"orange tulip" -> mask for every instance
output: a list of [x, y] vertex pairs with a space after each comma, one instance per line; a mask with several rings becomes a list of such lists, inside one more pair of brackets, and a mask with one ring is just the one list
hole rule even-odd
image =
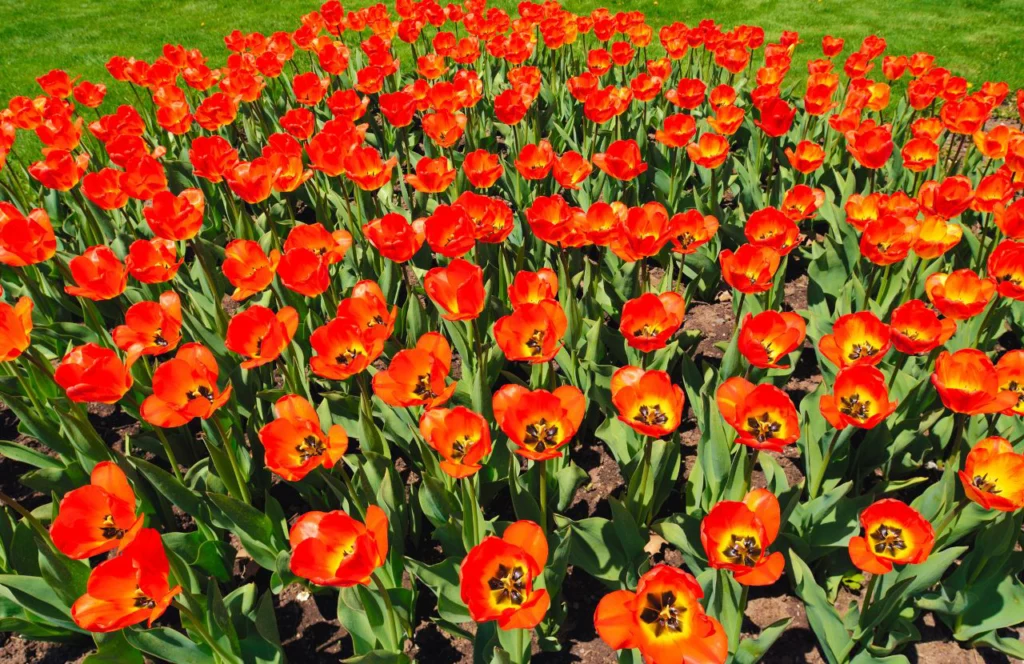
[[265, 461], [268, 469], [288, 481], [300, 481], [310, 472], [320, 466], [330, 469], [344, 456], [348, 447], [348, 437], [341, 425], [333, 424], [326, 435], [321, 428], [319, 416], [306, 399], [297, 395], [286, 395], [278, 400], [275, 405], [277, 417], [259, 430], [258, 437], [266, 452]]
[[823, 148], [819, 145], [810, 141], [804, 140], [798, 143], [795, 149], [787, 147], [785, 150], [785, 154], [792, 168], [804, 174], [812, 173], [822, 166], [826, 156]]
[[444, 191], [454, 182], [457, 171], [453, 168], [449, 168], [447, 157], [441, 157], [434, 159], [427, 157], [423, 157], [416, 163], [415, 174], [405, 175], [405, 180], [417, 191], [424, 193], [438, 193]]
[[562, 346], [561, 342], [569, 323], [561, 306], [556, 300], [550, 299], [534, 303], [527, 303], [515, 308], [512, 314], [500, 318], [495, 322], [493, 330], [496, 343], [510, 361], [524, 361], [534, 364], [547, 362], [554, 358]]
[[424, 133], [434, 141], [440, 148], [447, 148], [452, 146], [463, 136], [467, 121], [466, 115], [462, 113], [456, 113], [449, 111], [439, 111], [422, 116], [422, 126]]
[[769, 310], [753, 315], [748, 313], [742, 324], [738, 339], [738, 349], [752, 366], [764, 369], [773, 368], [787, 369], [789, 365], [778, 364], [781, 360], [798, 348], [803, 345], [806, 335], [806, 325], [804, 319], [795, 312], [777, 312]]
[[564, 188], [575, 190], [579, 189], [579, 185], [589, 176], [592, 171], [591, 163], [582, 155], [574, 151], [568, 151], [555, 159], [552, 170], [552, 174], [557, 183]]
[[132, 387], [133, 381], [129, 367], [119, 359], [113, 350], [92, 343], [88, 343], [74, 348], [66, 354], [55, 370], [54, 379], [57, 384], [64, 388], [70, 401], [81, 402], [115, 403]]
[[249, 358], [241, 363], [242, 368], [250, 369], [264, 365], [277, 359], [291, 342], [299, 323], [298, 311], [291, 307], [285, 307], [276, 313], [269, 308], [258, 305], [253, 305], [244, 311], [235, 315], [229, 322], [225, 342], [226, 349]]
[[184, 259], [177, 259], [177, 248], [174, 242], [160, 238], [154, 238], [149, 240], [138, 239], [130, 245], [128, 254], [125, 259], [125, 267], [129, 275], [141, 282], [149, 284], [161, 283], [174, 279]]
[[766, 489], [757, 489], [747, 493], [742, 501], [722, 501], [716, 504], [702, 520], [700, 529], [701, 541], [711, 568], [731, 570], [736, 581], [745, 586], [764, 586], [774, 584], [781, 576], [785, 563], [783, 555], [779, 552], [768, 554], [767, 549], [777, 537], [781, 518], [781, 511], [777, 497]]
[[539, 180], [547, 177], [553, 167], [556, 156], [550, 143], [545, 139], [536, 144], [530, 144], [523, 146], [515, 160], [516, 169], [525, 180]]
[[90, 572], [85, 594], [75, 601], [71, 609], [71, 617], [78, 626], [90, 632], [113, 632], [145, 621], [149, 627], [164, 613], [175, 596], [182, 591], [180, 586], [170, 587], [168, 581], [169, 565], [160, 535], [155, 529], [142, 529], [131, 543], [118, 556], [104, 561]]
[[665, 117], [662, 129], [655, 130], [655, 140], [667, 147], [674, 148], [686, 147], [696, 133], [696, 122], [692, 116], [685, 114], [673, 114]]
[[471, 477], [482, 468], [481, 461], [491, 453], [491, 441], [489, 423], [481, 415], [461, 406], [453, 409], [436, 408], [425, 411], [420, 420], [420, 431], [427, 444], [442, 456], [440, 467], [443, 472], [456, 479]]
[[775, 274], [781, 261], [781, 255], [772, 247], [747, 244], [739, 247], [735, 253], [727, 249], [720, 252], [719, 257], [723, 278], [728, 285], [744, 294], [765, 292], [773, 287]]
[[124, 265], [109, 247], [102, 245], [88, 248], [84, 254], [72, 258], [69, 264], [72, 278], [76, 281], [76, 286], [65, 286], [65, 290], [69, 295], [83, 297], [96, 301], [108, 300], [116, 297], [123, 293], [127, 284], [128, 273]]
[[556, 299], [558, 294], [558, 279], [556, 273], [551, 269], [545, 267], [536, 272], [521, 271], [516, 273], [512, 283], [508, 289], [508, 296], [512, 308], [516, 309], [525, 304], [538, 303], [544, 300]]
[[918, 236], [911, 249], [920, 257], [925, 260], [936, 258], [944, 254], [959, 243], [963, 234], [962, 228], [958, 224], [950, 222], [938, 216], [929, 216], [920, 224]]
[[1011, 350], [1002, 355], [996, 365], [1000, 389], [1009, 391], [1017, 395], [1017, 402], [1002, 412], [1006, 415], [1024, 415], [1024, 350]]
[[662, 204], [652, 201], [638, 207], [629, 208], [624, 219], [617, 226], [618, 232], [611, 236], [609, 246], [616, 255], [623, 260], [631, 262], [657, 255], [668, 242], [680, 235], [687, 218], [680, 213], [669, 218], [668, 212]]
[[442, 310], [442, 316], [446, 321], [475, 320], [482, 311], [486, 302], [486, 294], [483, 281], [483, 271], [481, 267], [457, 257], [447, 266], [434, 268], [428, 271], [424, 277], [423, 282], [425, 292]]
[[441, 406], [450, 399], [456, 388], [456, 383], [446, 384], [446, 379], [451, 367], [452, 350], [449, 344], [443, 336], [435, 332], [429, 332], [420, 337], [414, 349], [401, 350], [392, 359], [387, 369], [380, 371], [373, 376], [372, 384], [374, 393], [387, 404], [396, 407], [424, 406], [430, 408]]
[[90, 473], [90, 484], [67, 492], [61, 500], [57, 516], [50, 526], [50, 535], [56, 548], [70, 558], [78, 560], [86, 559], [117, 549], [123, 549], [131, 544], [143, 526], [145, 516], [137, 515], [135, 495], [123, 471], [113, 462], [105, 461], [97, 464]]
[[845, 133], [847, 149], [851, 155], [861, 166], [871, 169], [878, 169], [883, 167], [891, 155], [894, 148], [890, 125], [879, 125], [873, 120], [866, 120], [858, 127]]
[[539, 462], [562, 456], [561, 448], [567, 444], [579, 429], [586, 411], [586, 402], [581, 390], [572, 386], [562, 386], [551, 392], [544, 390], [531, 391], [524, 387], [514, 384], [507, 384], [494, 393], [492, 401], [495, 422], [517, 447], [516, 453], [527, 459]]
[[152, 425], [167, 428], [182, 426], [197, 417], [207, 419], [230, 399], [231, 385], [221, 391], [217, 384], [219, 369], [215, 357], [207, 348], [197, 342], [182, 345], [174, 358], [160, 365], [153, 374], [153, 393], [142, 402], [139, 415]]
[[997, 284], [997, 291], [1001, 296], [1024, 302], [1024, 244], [1009, 240], [1005, 240], [997, 245], [987, 261], [987, 270], [989, 277], [995, 280]]
[[354, 148], [344, 159], [345, 175], [364, 191], [376, 191], [390, 181], [392, 172], [397, 162], [397, 158], [392, 157], [385, 161], [377, 150], [369, 146]]
[[914, 138], [906, 143], [901, 151], [904, 168], [912, 172], [917, 173], [926, 171], [937, 163], [939, 154], [939, 145], [929, 138]]
[[982, 440], [975, 444], [967, 456], [964, 469], [958, 472], [966, 497], [985, 509], [1012, 512], [1024, 508], [1024, 455], [1015, 453], [1012, 445], [1005, 438], [994, 436]]
[[461, 167], [467, 178], [474, 187], [484, 189], [492, 187], [503, 174], [503, 168], [498, 155], [490, 153], [483, 149], [478, 149], [465, 156]]
[[201, 189], [186, 189], [176, 196], [169, 191], [163, 191], [156, 194], [147, 207], [143, 208], [144, 215], [150, 228], [157, 237], [176, 241], [192, 239], [200, 231], [203, 221], [205, 201]]
[[619, 329], [629, 346], [643, 352], [649, 352], [665, 347], [668, 341], [682, 325], [685, 309], [685, 299], [676, 292], [666, 292], [659, 294], [647, 293], [626, 302], [623, 306], [620, 320]]
[[281, 257], [279, 251], [275, 249], [266, 254], [258, 243], [252, 240], [232, 240], [225, 248], [225, 258], [222, 268], [225, 277], [236, 288], [231, 297], [236, 301], [242, 301], [267, 288], [272, 281]]
[[919, 300], [911, 300], [895, 308], [891, 316], [890, 328], [892, 345], [900, 352], [913, 355], [923, 355], [946, 343], [955, 333], [957, 325], [955, 320], [948, 318], [940, 319], [938, 315]]
[[801, 237], [797, 224], [790, 218], [774, 207], [768, 207], [752, 213], [748, 218], [744, 227], [744, 234], [749, 242], [755, 246], [772, 248], [781, 256], [785, 256], [793, 250], [799, 242]]
[[126, 353], [127, 362], [130, 366], [139, 355], [159, 355], [175, 349], [181, 338], [182, 317], [180, 299], [172, 290], [161, 294], [158, 302], [144, 301], [132, 305], [125, 314], [125, 324], [115, 328], [111, 335], [116, 346]]
[[974, 349], [962, 349], [954, 353], [942, 352], [937, 359], [931, 379], [945, 407], [955, 412], [970, 415], [997, 413], [1014, 407], [1018, 402], [1018, 394], [1002, 385], [998, 371], [992, 361], [981, 351]]
[[780, 207], [783, 214], [797, 223], [803, 220], [813, 218], [817, 212], [818, 208], [826, 201], [824, 191], [800, 184], [787, 191]]
[[722, 165], [729, 156], [729, 140], [719, 134], [706, 133], [700, 136], [696, 143], [690, 143], [687, 147], [687, 153], [690, 159], [699, 166], [709, 169], [714, 169]]
[[534, 589], [534, 583], [541, 575], [548, 560], [548, 546], [545, 535], [538, 525], [530, 521], [522, 520], [509, 525], [501, 538], [489, 536], [470, 550], [460, 567], [460, 595], [472, 618], [477, 624], [496, 620], [501, 630], [523, 629], [531, 630], [542, 621], [550, 605], [550, 597], [545, 589]]
[[618, 419], [642, 435], [658, 438], [675, 431], [681, 422], [685, 400], [684, 393], [680, 387], [673, 384], [668, 373], [657, 370], [645, 370], [634, 366], [627, 366], [618, 369], [612, 376], [611, 383], [612, 401], [618, 411]]
[[56, 238], [47, 213], [41, 208], [33, 209], [26, 218], [12, 203], [0, 201], [0, 263], [13, 267], [22, 267], [45, 261], [52, 257], [56, 250]]
[[32, 314], [33, 302], [27, 297], [22, 296], [13, 307], [5, 302], [0, 302], [0, 362], [9, 362], [18, 358], [30, 346], [30, 334], [33, 328]]
[[885, 574], [893, 570], [894, 564], [903, 565], [923, 563], [928, 557], [934, 545], [934, 531], [930, 523], [914, 509], [896, 499], [881, 499], [860, 513], [860, 522], [866, 536], [857, 536], [851, 539], [848, 545], [849, 554], [854, 565], [863, 571], [873, 574]]
[[636, 591], [618, 590], [605, 595], [599, 603], [594, 616], [595, 629], [603, 641], [615, 650], [638, 649], [648, 664], [724, 664], [728, 656], [728, 638], [721, 624], [714, 618], [706, 614], [700, 601], [703, 597], [703, 590], [695, 578], [679, 569], [660, 564], [655, 566], [640, 577]]
[[860, 251], [865, 258], [874, 264], [883, 266], [892, 265], [905, 259], [918, 239], [920, 227], [912, 218], [887, 215], [880, 219], [868, 223], [860, 239]]
[[679, 231], [678, 235], [672, 239], [673, 251], [685, 255], [694, 253], [716, 235], [719, 225], [718, 219], [712, 215], [703, 215], [697, 210], [689, 210], [674, 216], [679, 218], [676, 227]]
[[475, 246], [476, 229], [471, 218], [464, 207], [457, 205], [442, 205], [437, 205], [434, 211], [423, 223], [425, 240], [433, 251], [449, 258], [458, 258], [469, 252]]
[[950, 273], [933, 273], [926, 279], [925, 290], [930, 301], [943, 315], [956, 320], [966, 320], [983, 312], [995, 294], [997, 286], [995, 278], [981, 278], [971, 269], [961, 269]]
[[309, 580], [318, 585], [346, 588], [358, 585], [370, 585], [372, 573], [385, 563], [388, 551], [388, 520], [384, 511], [375, 505], [369, 505], [366, 510], [365, 524], [357, 521], [342, 511], [320, 512], [308, 512], [299, 517], [289, 531], [289, 540], [292, 551], [289, 568], [295, 575]]
[[363, 232], [369, 242], [386, 258], [398, 263], [402, 263], [411, 259], [419, 250], [425, 240], [425, 219], [417, 219], [411, 225], [402, 214], [389, 213], [378, 219], [373, 219], [362, 227]]
[[310, 336], [310, 344], [317, 355], [310, 358], [310, 368], [315, 375], [332, 380], [344, 380], [363, 371], [381, 355], [385, 339], [371, 329], [363, 327], [354, 319], [346, 317], [340, 317], [331, 320], [315, 330]]
[[889, 401], [885, 377], [876, 367], [865, 365], [856, 365], [841, 370], [836, 378], [832, 394], [826, 394], [821, 397], [819, 404], [822, 415], [837, 429], [843, 429], [850, 425], [865, 429], [873, 428], [889, 416], [896, 408], [897, 402]]
[[592, 160], [595, 166], [610, 177], [623, 181], [630, 181], [647, 170], [648, 166], [643, 160], [640, 150], [636, 141], [630, 139], [614, 141], [608, 148], [606, 152], [594, 154]]
[[716, 401], [723, 418], [739, 433], [736, 442], [753, 448], [781, 452], [785, 445], [795, 442], [799, 437], [799, 417], [790, 397], [782, 390], [770, 384], [755, 385], [740, 377], [734, 377], [725, 381], [716, 391]]
[[368, 280], [363, 280], [355, 284], [352, 289], [351, 295], [340, 302], [337, 309], [337, 317], [352, 320], [359, 327], [368, 333], [371, 338], [378, 338], [385, 341], [391, 337], [398, 314], [398, 307], [394, 306], [390, 310], [379, 285], [375, 282]]
[[892, 345], [890, 328], [869, 311], [839, 316], [833, 324], [832, 333], [822, 336], [819, 342], [819, 350], [823, 356], [839, 368], [858, 365], [876, 365], [882, 361]]

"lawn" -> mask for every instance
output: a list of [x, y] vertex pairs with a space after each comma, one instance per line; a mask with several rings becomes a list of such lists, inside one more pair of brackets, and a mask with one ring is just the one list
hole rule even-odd
[[[1006, 80], [1013, 88], [1024, 86], [1024, 0], [707, 0], [659, 1], [625, 0], [615, 3], [573, 0], [565, 4], [571, 10], [584, 13], [604, 4], [616, 10], [644, 10], [654, 25], [680, 20], [692, 24], [703, 18], [712, 18], [728, 27], [741, 23], [762, 25], [773, 39], [783, 30], [797, 30], [807, 44], [798, 50], [797, 66], [817, 54], [822, 35], [833, 34], [854, 42], [873, 32], [888, 40], [890, 53], [911, 53], [923, 50], [937, 54], [940, 64], [973, 81]], [[294, 29], [301, 14], [316, 9], [320, 3], [306, 0], [149, 0], [50, 0], [42, 12], [39, 1], [0, 0], [0, 104], [15, 95], [30, 95], [38, 92], [33, 78], [56, 67], [93, 79], [107, 80], [103, 65], [112, 54], [151, 59], [157, 56], [163, 43], [177, 43], [202, 49], [218, 64], [224, 59], [221, 37], [235, 28], [266, 32]], [[496, 4], [514, 12], [515, 2], [502, 1]], [[126, 91], [114, 88], [112, 102]], [[345, 3], [347, 9], [366, 3]]]

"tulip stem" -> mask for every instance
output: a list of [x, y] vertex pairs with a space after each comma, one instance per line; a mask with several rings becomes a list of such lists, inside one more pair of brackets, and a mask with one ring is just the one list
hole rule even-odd
[[399, 629], [396, 614], [388, 591], [381, 581], [378, 574], [374, 572], [371, 577], [384, 602], [387, 613], [387, 623], [389, 638], [397, 651], [401, 651], [401, 644], [399, 641]]
[[0, 503], [17, 512], [37, 533], [52, 550], [56, 550], [50, 538], [47, 530], [35, 516], [23, 506], [5, 493], [0, 492]]
[[547, 513], [548, 509], [547, 500], [547, 474], [545, 461], [539, 461], [539, 494], [541, 527], [546, 534], [547, 530]]
[[892, 370], [887, 386], [887, 390], [891, 390], [898, 374], [905, 364], [909, 356], [901, 352]]
[[163, 431], [161, 427], [156, 426], [152, 426], [163, 448], [170, 466], [175, 477], [178, 481], [184, 483], [183, 477], [181, 473], [174, 453], [170, 443], [166, 435]]
[[879, 574], [872, 574], [865, 592], [864, 600], [861, 607], [860, 616], [863, 617], [873, 602], [878, 580], [883, 575]]
[[949, 511], [940, 523], [935, 528], [935, 540], [938, 541], [945, 531], [960, 514], [970, 501], [967, 497], [963, 497], [953, 509]]
[[842, 430], [836, 429], [832, 437], [829, 442], [822, 460], [820, 471], [816, 476], [810, 488], [809, 498], [813, 499], [818, 496], [825, 478], [828, 467], [835, 450], [837, 442], [841, 434]]
[[945, 495], [943, 499], [943, 508], [953, 503], [956, 491], [956, 475], [959, 470], [962, 443], [967, 421], [967, 416], [961, 413], [955, 413], [953, 423], [952, 446], [944, 468], [943, 481], [947, 483]]
[[217, 657], [224, 662], [235, 662], [240, 660], [229, 653], [226, 653], [211, 635], [200, 620], [188, 609], [182, 604], [176, 600], [171, 603], [186, 620], [190, 623], [192, 627], [209, 646]]
[[228, 434], [218, 416], [214, 413], [211, 418], [215, 428], [222, 440], [222, 444], [230, 465], [239, 494], [246, 504], [251, 504], [251, 497], [246, 480], [243, 476], [239, 466], [234, 443], [229, 439]]

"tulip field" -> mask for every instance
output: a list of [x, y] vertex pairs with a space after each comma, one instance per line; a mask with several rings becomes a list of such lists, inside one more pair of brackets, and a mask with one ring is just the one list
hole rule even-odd
[[35, 91], [0, 100], [0, 660], [4, 662], [177, 663], [408, 662], [693, 664], [974, 662], [1024, 659], [1024, 214], [1024, 80], [969, 80], [940, 54], [891, 48], [885, 33], [805, 39], [797, 32], [673, 15], [523, 2], [516, 6], [410, 0], [353, 9], [331, 0], [298, 16], [280, 10], [278, 32], [231, 31], [215, 49], [166, 43], [155, 58], [108, 52], [103, 74], [83, 76], [74, 62], [35, 74]]

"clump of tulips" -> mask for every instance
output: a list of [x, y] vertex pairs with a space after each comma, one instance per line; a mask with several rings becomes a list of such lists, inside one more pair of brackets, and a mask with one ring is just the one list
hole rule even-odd
[[[22, 502], [0, 491], [0, 627], [36, 639], [93, 640], [102, 661], [284, 662], [273, 599], [292, 584], [333, 599], [356, 661], [405, 662], [417, 625], [431, 620], [454, 639], [472, 639], [477, 661], [527, 662], [534, 652], [565, 650], [564, 624], [586, 622], [625, 661], [671, 664], [754, 663], [767, 655], [789, 618], [747, 634], [743, 621], [751, 585], [800, 598], [827, 662], [901, 661], [929, 613], [961, 644], [1024, 656], [1005, 629], [1023, 623], [1024, 393], [1024, 133], [1008, 116], [1024, 112], [1024, 94], [999, 81], [969, 84], [925, 53], [893, 54], [878, 35], [854, 45], [827, 36], [804, 72], [790, 70], [799, 35], [712, 22], [650, 26], [641, 12], [575, 14], [555, 3], [520, 3], [517, 17], [479, 0], [449, 5], [413, 0], [349, 11], [330, 0], [285, 32], [228, 34], [226, 64], [214, 65], [198, 50], [168, 44], [153, 62], [115, 55], [106, 65], [122, 104], [107, 99], [108, 86], [58, 70], [39, 77], [40, 95], [12, 98], [0, 112], [0, 398], [17, 426], [0, 453], [21, 464]], [[602, 488], [598, 513], [577, 509], [592, 476], [579, 464], [599, 451], [618, 466], [622, 484]], [[606, 589], [591, 615], [569, 616], [569, 573]], [[688, 311], [712, 305], [732, 326], [724, 339], [688, 322]], [[238, 557], [250, 558], [260, 573], [237, 577]], [[841, 612], [834, 607], [841, 588], [858, 598]]]

